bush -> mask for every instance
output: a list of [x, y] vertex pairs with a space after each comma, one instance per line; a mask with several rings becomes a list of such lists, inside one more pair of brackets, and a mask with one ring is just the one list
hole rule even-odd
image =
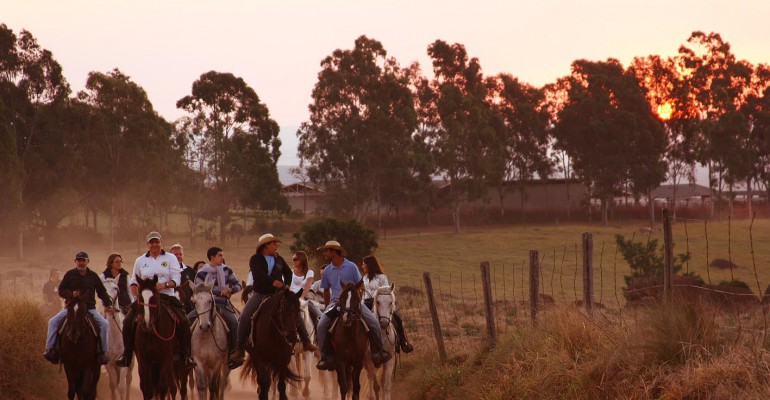
[[316, 249], [330, 240], [337, 240], [347, 252], [346, 258], [357, 263], [365, 256], [373, 253], [378, 248], [376, 233], [362, 224], [354, 220], [341, 221], [333, 218], [326, 218], [302, 225], [299, 232], [294, 233], [294, 243], [289, 247], [293, 251], [305, 251], [311, 259], [315, 259], [319, 265], [325, 263]]
[[0, 373], [0, 399], [45, 398], [54, 398], [61, 397], [66, 386], [62, 381], [61, 375], [57, 374], [56, 368], [46, 362], [41, 355], [47, 328], [47, 319], [42, 313], [38, 305], [29, 299], [17, 297], [2, 297], [0, 301], [3, 305], [0, 309]]
[[[619, 250], [631, 268], [633, 274], [624, 276], [626, 285], [626, 289], [630, 288], [632, 280], [641, 277], [662, 277], [664, 268], [664, 248], [658, 249], [658, 239], [649, 240], [645, 243], [627, 240], [621, 235], [615, 235], [616, 242]], [[681, 270], [684, 263], [691, 258], [688, 252], [687, 254], [680, 254], [674, 257], [672, 274], [675, 274]]]

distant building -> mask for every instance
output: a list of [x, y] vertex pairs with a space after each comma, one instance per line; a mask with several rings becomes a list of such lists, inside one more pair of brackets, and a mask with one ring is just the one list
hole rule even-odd
[[313, 213], [321, 207], [321, 204], [326, 195], [325, 191], [312, 183], [308, 182], [304, 183], [300, 182], [296, 182], [282, 186], [281, 190], [281, 194], [287, 198], [292, 212], [299, 211], [305, 213]]
[[696, 184], [680, 184], [678, 185], [662, 185], [651, 191], [651, 196], [654, 202], [663, 202], [668, 205], [672, 205], [676, 196], [676, 204], [686, 206], [695, 205], [704, 205], [710, 203], [714, 197], [710, 188]]

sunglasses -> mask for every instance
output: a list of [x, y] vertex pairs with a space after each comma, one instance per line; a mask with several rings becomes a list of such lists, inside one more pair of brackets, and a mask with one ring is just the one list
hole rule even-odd
[[292, 261], [296, 261], [300, 259], [296, 257], [292, 257], [292, 259], [291, 257]]

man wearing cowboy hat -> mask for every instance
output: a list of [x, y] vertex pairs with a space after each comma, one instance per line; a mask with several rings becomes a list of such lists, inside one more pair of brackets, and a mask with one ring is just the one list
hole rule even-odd
[[[257, 244], [257, 251], [249, 260], [250, 273], [253, 278], [253, 294], [246, 303], [240, 317], [238, 324], [238, 332], [235, 351], [231, 355], [229, 365], [231, 369], [236, 368], [243, 363], [245, 353], [244, 349], [247, 342], [251, 326], [252, 317], [266, 297], [291, 284], [292, 276], [292, 270], [281, 256], [277, 254], [278, 244], [283, 242], [269, 232], [261, 236]], [[306, 336], [301, 339], [307, 348], [315, 349]]]
[[[324, 268], [320, 286], [324, 291], [324, 299], [326, 307], [317, 326], [317, 338], [322, 356], [316, 368], [323, 370], [334, 370], [334, 358], [330, 353], [326, 342], [329, 328], [336, 315], [329, 315], [336, 313], [336, 304], [342, 291], [342, 283], [357, 283], [363, 279], [357, 266], [343, 256], [347, 253], [338, 241], [329, 241], [323, 246], [319, 247], [317, 251], [323, 251], [323, 256], [329, 264]], [[393, 356], [383, 349], [379, 321], [368, 307], [361, 307], [361, 315], [363, 320], [369, 328], [367, 335], [370, 343], [372, 360], [374, 364], [378, 368]]]

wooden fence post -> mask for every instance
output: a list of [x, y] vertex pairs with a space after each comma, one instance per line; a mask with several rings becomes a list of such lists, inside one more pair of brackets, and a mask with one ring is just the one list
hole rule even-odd
[[433, 291], [432, 283], [429, 272], [424, 272], [423, 277], [428, 298], [430, 312], [432, 320], [434, 332], [436, 339], [440, 358], [442, 363], [446, 362], [447, 357], [441, 329], [440, 323]]
[[492, 290], [490, 268], [489, 262], [483, 261], [480, 265], [485, 304], [485, 308], [487, 331], [489, 347], [492, 348], [496, 346], [496, 331], [493, 306]]
[[539, 296], [539, 278], [540, 274], [539, 253], [537, 250], [529, 250], [530, 262], [530, 274], [529, 278], [530, 286], [530, 300], [531, 318], [534, 326], [537, 326], [537, 319]]
[[664, 241], [664, 297], [667, 301], [670, 300], [673, 294], [673, 244], [671, 220], [670, 221], [669, 210], [667, 208], [663, 209]]
[[594, 307], [593, 284], [593, 240], [592, 233], [588, 232], [584, 232], [582, 235], [583, 271], [583, 300], [586, 310], [590, 313], [592, 313]]

